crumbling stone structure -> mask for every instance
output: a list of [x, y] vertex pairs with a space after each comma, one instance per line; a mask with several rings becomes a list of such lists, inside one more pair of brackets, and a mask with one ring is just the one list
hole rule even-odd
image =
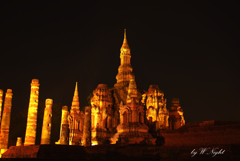
[[37, 79], [32, 79], [31, 86], [31, 91], [29, 105], [28, 112], [27, 125], [26, 129], [25, 140], [24, 145], [35, 145], [36, 132], [37, 122], [37, 117], [38, 105], [39, 87], [39, 80]]
[[[159, 130], [164, 129], [176, 130], [185, 124], [185, 121], [183, 115], [183, 111], [179, 105], [179, 99], [173, 99], [171, 108], [167, 111], [166, 104], [167, 100], [164, 98], [164, 94], [157, 85], [150, 85], [148, 91], [145, 91], [137, 87], [135, 78], [131, 64], [131, 51], [126, 36], [126, 30], [124, 30], [124, 36], [123, 43], [120, 49], [120, 64], [116, 78], [117, 81], [113, 88], [108, 88], [107, 84], [99, 84], [93, 92], [93, 95], [91, 99], [91, 106], [85, 107], [85, 114], [80, 111], [78, 91], [78, 85], [76, 84], [72, 104], [69, 112], [67, 106], [62, 106], [62, 113], [60, 135], [59, 141], [54, 143], [64, 145], [79, 145], [88, 146], [92, 145], [126, 143], [127, 144], [150, 144], [155, 145], [156, 138], [159, 137]], [[25, 141], [24, 145], [35, 145], [36, 130], [39, 88], [39, 79], [33, 79], [31, 85], [31, 90], [28, 113]], [[46, 99], [46, 107], [44, 111], [44, 116], [42, 129], [41, 144], [50, 144], [52, 108], [52, 99]], [[0, 110], [1, 112], [2, 100], [2, 92], [0, 89]], [[16, 145], [21, 145], [19, 137]]]
[[[0, 126], [1, 124], [1, 119], [2, 109], [3, 95], [3, 91], [4, 90], [0, 89]], [[1, 134], [1, 130], [0, 132]]]
[[74, 94], [71, 108], [70, 113], [68, 116], [69, 124], [69, 145], [81, 145], [81, 140], [83, 133], [83, 121], [82, 123], [80, 122], [84, 120], [83, 119], [84, 115], [83, 117], [83, 112], [80, 112], [79, 108], [79, 102], [78, 91], [77, 82], [76, 85]]
[[17, 137], [16, 147], [17, 146], [22, 146], [22, 138], [21, 137]]
[[106, 84], [99, 84], [95, 90], [93, 92], [93, 96], [91, 99], [91, 124], [92, 140], [92, 144], [97, 145], [102, 144], [111, 137], [112, 125], [113, 119], [113, 114], [112, 107], [113, 103], [111, 93], [108, 88]]
[[61, 125], [60, 130], [60, 138], [58, 142], [55, 142], [56, 144], [67, 145], [69, 144], [69, 130], [68, 117], [69, 113], [68, 110], [68, 106], [63, 106], [62, 109]]
[[172, 99], [171, 108], [169, 110], [169, 128], [170, 130], [174, 130], [179, 128], [184, 125], [185, 125], [185, 120], [183, 115], [183, 111], [179, 103], [179, 99], [178, 98], [174, 98]]
[[9, 131], [10, 125], [11, 108], [12, 106], [12, 91], [11, 89], [7, 89], [7, 91], [5, 95], [4, 106], [2, 118], [1, 123], [1, 129], [0, 140], [0, 144], [1, 154], [3, 154], [8, 148]]
[[148, 132], [149, 128], [148, 127], [144, 122], [145, 113], [144, 108], [140, 101], [140, 97], [138, 97], [137, 92], [137, 88], [134, 76], [131, 76], [131, 77], [128, 89], [128, 93], [126, 101], [126, 105], [124, 105], [121, 101], [119, 113], [120, 113], [120, 123], [117, 127], [117, 133], [111, 139], [111, 144], [116, 144], [117, 142], [121, 143], [134, 144], [141, 144], [139, 143], [148, 144], [155, 144], [156, 138], [153, 138], [151, 134], [149, 133]]
[[52, 108], [53, 100], [51, 99], [46, 99], [45, 104], [44, 115], [43, 120], [42, 131], [41, 140], [41, 144], [50, 144], [51, 132], [51, 128], [52, 112]]
[[85, 108], [85, 112], [84, 123], [83, 136], [81, 142], [82, 140], [82, 145], [85, 146], [91, 146], [92, 142], [91, 144], [91, 137], [92, 139], [91, 134], [91, 108], [90, 106], [86, 106]]
[[168, 122], [169, 114], [167, 109], [166, 108], [166, 104], [167, 100], [165, 99], [164, 98], [164, 93], [159, 89], [158, 85], [150, 85], [148, 90], [142, 97], [142, 102], [146, 107], [146, 116], [147, 120], [146, 121], [151, 131], [155, 132], [159, 130], [160, 129], [164, 129], [168, 128]]

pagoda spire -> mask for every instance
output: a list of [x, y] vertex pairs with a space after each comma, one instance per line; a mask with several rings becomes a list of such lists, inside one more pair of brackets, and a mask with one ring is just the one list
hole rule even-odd
[[130, 56], [130, 48], [127, 41], [126, 34], [126, 29], [124, 29], [124, 37], [122, 46], [120, 50], [121, 52], [121, 54], [129, 54]]
[[77, 81], [76, 84], [73, 98], [71, 109], [77, 109], [75, 110], [79, 111], [79, 107], [80, 109], [79, 104], [78, 90]]
[[116, 77], [117, 81], [117, 83], [113, 86], [115, 87], [120, 86], [118, 87], [127, 85], [130, 81], [130, 77], [133, 76], [134, 76], [132, 72], [131, 60], [130, 48], [129, 47], [126, 36], [126, 29], [124, 29], [124, 37], [122, 47], [120, 49], [120, 58], [121, 62], [119, 67], [118, 69], [118, 73]]
[[78, 98], [78, 87], [77, 83], [79, 82], [76, 82], [74, 94], [74, 96], [77, 96]]

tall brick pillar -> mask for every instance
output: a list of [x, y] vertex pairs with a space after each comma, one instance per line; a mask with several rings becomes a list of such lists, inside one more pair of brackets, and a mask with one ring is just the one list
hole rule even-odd
[[69, 143], [69, 132], [68, 117], [69, 113], [68, 110], [68, 106], [63, 106], [62, 109], [61, 125], [60, 130], [60, 138], [57, 143], [56, 141], [55, 144], [68, 145]]
[[37, 120], [38, 101], [39, 89], [39, 80], [37, 79], [32, 79], [31, 87], [31, 91], [29, 105], [28, 112], [27, 125], [26, 129], [25, 140], [24, 145], [35, 145], [36, 134]]
[[51, 99], [46, 99], [45, 104], [44, 115], [42, 128], [41, 143], [42, 144], [50, 144], [51, 131], [51, 127], [52, 113], [52, 108], [53, 100]]
[[1, 124], [1, 129], [0, 140], [0, 144], [1, 154], [5, 152], [7, 150], [8, 146], [9, 133], [10, 123], [11, 110], [12, 102], [12, 91], [11, 89], [7, 89], [7, 91], [5, 95], [5, 97], [3, 113]]
[[84, 124], [83, 132], [82, 145], [85, 146], [91, 146], [91, 108], [90, 106], [86, 106], [85, 109]]
[[[1, 117], [2, 109], [3, 95], [3, 90], [0, 89], [0, 126], [1, 124]], [[1, 130], [0, 132], [1, 134]]]

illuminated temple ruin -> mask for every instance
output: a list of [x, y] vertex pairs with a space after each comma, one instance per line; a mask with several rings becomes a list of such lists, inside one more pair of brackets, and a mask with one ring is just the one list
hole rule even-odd
[[[164, 129], [175, 130], [186, 124], [183, 115], [183, 111], [179, 104], [179, 99], [176, 98], [172, 100], [171, 109], [166, 108], [167, 101], [164, 97], [164, 94], [157, 85], [150, 85], [147, 91], [138, 88], [131, 64], [131, 55], [130, 48], [127, 41], [126, 34], [126, 30], [124, 30], [124, 37], [122, 46], [120, 49], [120, 64], [116, 78], [117, 81], [111, 89], [105, 84], [99, 84], [93, 92], [93, 95], [91, 99], [91, 106], [85, 107], [85, 113], [80, 110], [80, 106], [78, 94], [78, 87], [77, 82], [73, 97], [72, 105], [69, 110], [67, 106], [63, 106], [62, 111], [62, 115], [59, 136], [59, 141], [55, 142], [56, 144], [65, 145], [82, 145], [87, 146], [91, 145], [110, 144], [148, 144], [155, 145], [160, 132], [159, 130]], [[33, 79], [31, 83], [31, 90], [28, 113], [27, 123], [24, 146], [31, 145], [35, 145], [37, 117], [39, 88], [39, 79]], [[7, 91], [5, 99], [4, 109], [2, 111], [3, 97], [3, 91], [0, 89], [0, 112], [3, 111], [3, 117], [1, 120], [1, 112], [0, 115], [1, 124], [0, 145], [4, 152], [7, 148], [6, 145], [8, 140], [10, 119], [5, 116], [11, 116], [5, 112], [11, 113], [11, 101], [12, 95], [11, 90]], [[42, 129], [41, 144], [50, 144], [50, 143], [52, 108], [53, 99], [46, 99], [46, 107], [44, 112], [44, 116]], [[22, 138], [18, 138], [16, 145], [21, 147], [22, 143]]]
[[99, 84], [93, 92], [93, 96], [91, 99], [91, 137], [92, 145], [104, 144], [110, 141], [112, 145], [117, 143], [140, 144], [155, 144], [156, 138], [152, 137], [151, 133], [159, 133], [159, 129], [168, 129], [171, 127], [172, 130], [177, 129], [185, 124], [182, 109], [177, 108], [176, 110], [167, 111], [166, 104], [167, 100], [164, 98], [164, 94], [157, 85], [150, 85], [148, 91], [144, 91], [137, 87], [135, 76], [132, 71], [130, 47], [129, 47], [126, 36], [126, 30], [124, 30], [124, 37], [122, 46], [120, 49], [120, 65], [118, 69], [118, 73], [116, 77], [117, 81], [113, 88], [108, 88], [107, 84]]

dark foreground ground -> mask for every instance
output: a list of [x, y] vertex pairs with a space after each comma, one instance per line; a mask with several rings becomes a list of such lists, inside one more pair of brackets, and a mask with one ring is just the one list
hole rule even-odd
[[[103, 161], [148, 161], [152, 160], [165, 161], [174, 161], [178, 160], [183, 161], [196, 161], [205, 160], [209, 161], [212, 160], [216, 161], [233, 160], [240, 161], [240, 144], [234, 144], [230, 145], [220, 146], [198, 147], [177, 147], [177, 148], [162, 146], [163, 147], [140, 145], [136, 145], [118, 146], [114, 145], [104, 146], [84, 147], [78, 146], [52, 145], [42, 145], [15, 147], [11, 147], [8, 152], [4, 157], [18, 157], [16, 158], [3, 158], [0, 160], [65, 160], [69, 160], [76, 161], [74, 160], [85, 161], [96, 161], [94, 160]], [[219, 153], [213, 153], [212, 150], [213, 150]]]
[[152, 160], [165, 161], [199, 161], [203, 160], [210, 161], [240, 161], [240, 122], [206, 121], [197, 123], [187, 124], [178, 130], [174, 131], [160, 131], [160, 133], [163, 137], [165, 141], [164, 145], [160, 146], [140, 145], [103, 145], [88, 147], [61, 145], [43, 145], [21, 146], [11, 146], [3, 155], [1, 160], [63, 160], [96, 161], [148, 161]]

